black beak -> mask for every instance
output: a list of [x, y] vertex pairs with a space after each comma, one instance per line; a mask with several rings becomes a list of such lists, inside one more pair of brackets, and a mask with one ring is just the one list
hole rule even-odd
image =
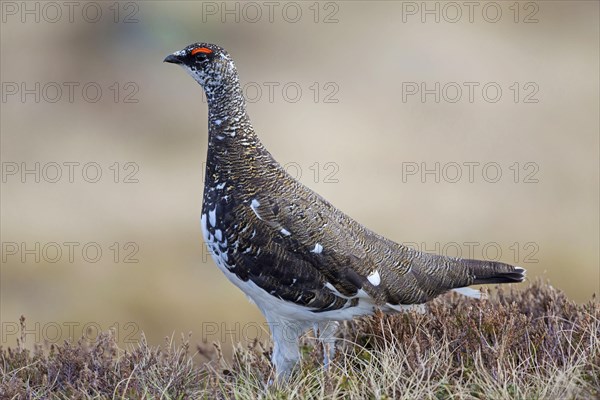
[[182, 62], [179, 57], [176, 56], [172, 54], [170, 54], [162, 61], [165, 62], [176, 64], [181, 64]]

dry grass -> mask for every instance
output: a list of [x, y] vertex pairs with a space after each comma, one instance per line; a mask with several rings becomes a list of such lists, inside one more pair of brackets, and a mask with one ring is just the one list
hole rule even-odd
[[270, 344], [255, 342], [247, 347], [238, 346], [231, 361], [223, 359], [219, 345], [198, 345], [195, 352], [190, 349], [190, 338], [182, 337], [181, 344], [174, 344], [171, 337], [163, 347], [149, 347], [143, 338], [137, 347], [125, 350], [118, 348], [110, 331], [101, 335], [93, 343], [82, 341], [28, 351], [20, 342], [17, 348], [1, 349], [0, 398], [22, 399], [55, 398], [156, 398], [173, 399], [196, 398], [243, 398], [293, 399], [320, 398], [493, 399], [580, 399], [600, 397], [600, 304], [594, 299], [583, 305], [577, 305], [549, 285], [536, 282], [521, 292], [501, 291], [482, 302], [450, 294], [432, 302], [426, 315], [411, 313], [392, 316], [380, 315], [347, 323], [341, 330], [340, 350], [331, 369], [325, 372], [321, 367], [321, 350], [309, 336], [304, 339], [303, 348], [305, 355], [301, 369], [288, 383], [269, 385], [273, 372], [269, 362]]

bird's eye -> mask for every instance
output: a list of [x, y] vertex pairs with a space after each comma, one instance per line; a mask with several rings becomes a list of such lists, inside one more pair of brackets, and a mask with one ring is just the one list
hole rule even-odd
[[207, 55], [212, 53], [214, 52], [210, 49], [203, 47], [199, 47], [192, 50], [191, 53], [192, 56], [201, 55]]

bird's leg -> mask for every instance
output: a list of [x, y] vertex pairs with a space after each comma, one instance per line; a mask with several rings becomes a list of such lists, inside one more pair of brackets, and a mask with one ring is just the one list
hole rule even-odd
[[339, 323], [335, 321], [328, 321], [324, 322], [316, 323], [313, 325], [313, 329], [315, 332], [315, 336], [317, 337], [318, 341], [322, 343], [323, 349], [323, 358], [324, 368], [328, 370], [330, 362], [334, 358], [335, 354], [335, 344], [337, 339], [335, 335], [338, 329]]
[[276, 379], [287, 379], [291, 374], [294, 368], [298, 363], [300, 359], [299, 338], [306, 330], [308, 326], [304, 323], [296, 321], [288, 321], [280, 319], [276, 321], [268, 321], [273, 338], [274, 344], [272, 356], [272, 363], [274, 364], [276, 373]]

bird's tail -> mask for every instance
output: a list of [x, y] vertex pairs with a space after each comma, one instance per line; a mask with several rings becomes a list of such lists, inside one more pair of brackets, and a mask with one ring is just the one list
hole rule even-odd
[[469, 272], [471, 276], [474, 276], [474, 280], [472, 284], [492, 284], [513, 283], [522, 282], [525, 277], [525, 269], [500, 262], [475, 260], [469, 259], [460, 260]]

